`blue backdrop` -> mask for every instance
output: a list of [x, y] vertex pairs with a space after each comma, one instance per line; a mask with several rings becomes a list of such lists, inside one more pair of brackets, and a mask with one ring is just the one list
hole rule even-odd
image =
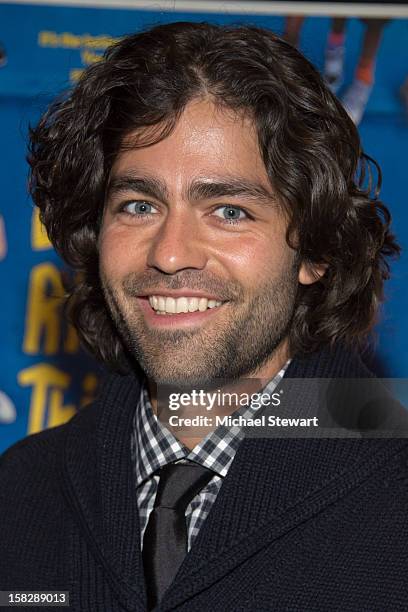
[[[123, 35], [154, 24], [179, 20], [204, 20], [216, 22], [252, 23], [268, 27], [279, 33], [283, 31], [283, 17], [189, 14], [126, 10], [71, 8], [0, 4], [0, 43], [6, 51], [8, 61], [0, 70], [0, 125], [2, 156], [0, 175], [2, 190], [0, 209], [0, 267], [2, 294], [0, 361], [0, 452], [18, 439], [38, 430], [64, 422], [80, 407], [93, 398], [102, 369], [80, 351], [75, 333], [65, 324], [61, 311], [62, 287], [60, 277], [61, 264], [44, 235], [27, 194], [27, 165], [25, 161], [28, 123], [36, 120], [54, 94], [74, 83], [83, 68], [99, 59], [107, 45]], [[379, 161], [384, 175], [382, 197], [392, 211], [395, 230], [403, 247], [408, 245], [408, 219], [405, 184], [408, 154], [408, 122], [398, 97], [398, 89], [408, 73], [408, 26], [406, 21], [395, 20], [387, 26], [378, 59], [376, 86], [360, 129], [365, 151]], [[408, 376], [407, 331], [407, 259], [405, 254], [393, 268], [393, 277], [387, 288], [387, 298], [378, 332], [378, 344], [373, 366], [382, 375], [400, 377]], [[303, 29], [301, 46], [306, 55], [321, 69], [329, 18], [308, 18]], [[347, 79], [351, 78], [360, 43], [363, 26], [359, 20], [353, 19], [348, 22], [347, 47]]]

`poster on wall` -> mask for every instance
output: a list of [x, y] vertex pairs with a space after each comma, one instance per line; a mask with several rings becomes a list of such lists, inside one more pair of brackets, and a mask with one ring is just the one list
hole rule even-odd
[[[0, 205], [0, 270], [2, 291], [0, 361], [0, 452], [27, 435], [62, 424], [92, 401], [106, 371], [81, 349], [75, 330], [67, 323], [63, 306], [65, 289], [62, 278], [70, 273], [52, 248], [28, 195], [27, 133], [30, 125], [36, 122], [52, 98], [59, 92], [73, 87], [87, 67], [102, 60], [105, 49], [126, 34], [161, 23], [176, 21], [210, 21], [220, 23], [248, 23], [269, 28], [279, 34], [287, 34], [291, 18], [296, 17], [295, 43], [322, 72], [326, 69], [328, 48], [335, 26], [333, 13], [323, 16], [271, 14], [271, 10], [236, 13], [237, 3], [223, 2], [223, 12], [173, 9], [161, 10], [105, 6], [82, 6], [51, 4], [0, 3], [0, 128], [4, 161], [0, 167], [2, 194]], [[408, 156], [408, 18], [394, 16], [384, 21], [375, 58], [375, 77], [358, 123], [364, 149], [379, 162], [383, 172], [382, 197], [392, 211], [395, 230], [403, 247], [408, 247], [408, 214], [405, 201], [406, 163]], [[395, 265], [372, 354], [368, 357], [371, 366], [382, 376], [403, 377], [408, 376], [408, 357], [405, 348], [408, 335], [406, 286], [408, 278], [408, 262], [404, 255]], [[364, 43], [372, 21], [354, 16], [344, 19], [342, 45], [344, 50], [338, 92], [340, 98], [354, 82], [360, 65]]]

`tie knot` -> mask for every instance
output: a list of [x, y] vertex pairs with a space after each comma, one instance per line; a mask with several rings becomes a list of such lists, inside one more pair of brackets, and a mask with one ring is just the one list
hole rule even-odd
[[171, 463], [161, 468], [159, 473], [160, 479], [156, 496], [154, 507], [161, 507], [174, 509], [180, 512], [184, 512], [190, 502], [198, 493], [210, 480], [214, 474], [213, 471], [195, 463]]

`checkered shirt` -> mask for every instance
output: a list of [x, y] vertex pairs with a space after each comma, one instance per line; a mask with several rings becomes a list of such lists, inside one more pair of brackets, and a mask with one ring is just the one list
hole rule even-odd
[[[131, 443], [132, 460], [136, 471], [136, 491], [139, 513], [141, 533], [141, 547], [143, 543], [143, 537], [148, 521], [150, 513], [153, 509], [159, 481], [157, 470], [167, 464], [181, 460], [195, 462], [213, 471], [214, 475], [208, 483], [191, 501], [185, 512], [188, 536], [188, 549], [189, 551], [215, 500], [241, 441], [245, 435], [241, 427], [229, 427], [221, 425], [211, 432], [191, 450], [181, 443], [157, 418], [153, 411], [148, 392], [146, 381], [141, 386], [139, 402], [134, 416]], [[264, 388], [262, 392], [272, 394], [284, 375], [288, 362], [284, 367]], [[250, 405], [242, 407], [235, 411], [233, 416], [241, 415], [246, 419], [251, 418], [258, 409]]]

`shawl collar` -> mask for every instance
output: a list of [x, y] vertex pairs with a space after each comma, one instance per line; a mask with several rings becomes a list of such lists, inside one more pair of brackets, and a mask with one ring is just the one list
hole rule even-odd
[[139, 379], [132, 375], [126, 376], [112, 375], [107, 379], [96, 402], [78, 413], [68, 424], [62, 459], [62, 480], [67, 499], [96, 559], [103, 567], [110, 585], [125, 610], [142, 612], [146, 610], [146, 601], [140, 545], [140, 532], [136, 494], [135, 472], [131, 462], [130, 439], [133, 415], [137, 405], [140, 387]]
[[[244, 439], [240, 446], [215, 502], [192, 548], [160, 605], [161, 610], [171, 609], [214, 583], [237, 566], [291, 529], [314, 515], [356, 486], [384, 462], [388, 455], [398, 452], [407, 445], [405, 440], [279, 439]], [[103, 388], [98, 401], [78, 414], [67, 426], [62, 462], [62, 477], [67, 498], [96, 557], [103, 566], [112, 589], [126, 610], [145, 610], [145, 591], [140, 546], [140, 534], [135, 487], [135, 477], [130, 454], [130, 435], [140, 384], [137, 377], [112, 375]], [[372, 376], [358, 358], [339, 346], [333, 350], [326, 349], [306, 357], [293, 359], [284, 378], [351, 378]]]

